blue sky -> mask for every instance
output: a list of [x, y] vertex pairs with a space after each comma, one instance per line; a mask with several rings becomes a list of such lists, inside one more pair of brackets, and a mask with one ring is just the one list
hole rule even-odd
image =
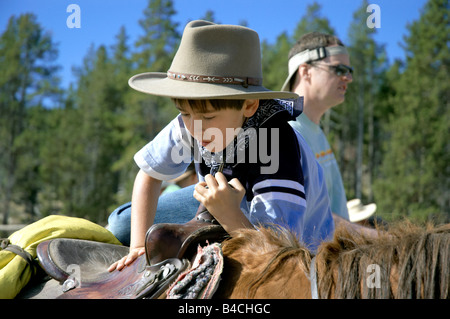
[[[62, 67], [60, 73], [64, 87], [75, 80], [72, 71], [72, 66], [80, 66], [91, 44], [108, 46], [113, 44], [121, 26], [125, 26], [129, 38], [129, 45], [133, 44], [142, 31], [137, 21], [143, 17], [143, 11], [147, 6], [148, 0], [0, 0], [0, 34], [4, 31], [10, 16], [25, 13], [34, 13], [42, 27], [51, 33], [53, 41], [58, 44], [59, 57], [57, 63]], [[249, 27], [258, 32], [261, 39], [273, 43], [278, 35], [285, 31], [291, 36], [299, 21], [306, 11], [306, 7], [315, 1], [295, 0], [174, 0], [174, 6], [177, 13], [174, 18], [179, 24], [180, 34], [188, 20], [202, 18], [207, 10], [213, 10], [216, 21], [227, 24], [238, 24], [243, 20], [247, 21]], [[377, 4], [380, 9], [381, 26], [377, 31], [375, 38], [379, 44], [385, 44], [390, 63], [396, 58], [404, 59], [404, 52], [400, 45], [407, 32], [406, 25], [418, 19], [427, 0], [371, 0], [369, 4]], [[353, 18], [353, 14], [362, 5], [362, 0], [316, 0], [321, 6], [321, 14], [329, 19], [331, 26], [336, 30], [337, 34], [345, 43], [348, 37], [348, 28]], [[78, 4], [81, 10], [81, 28], [68, 28], [66, 22], [71, 12], [67, 12], [67, 7], [71, 4]]]

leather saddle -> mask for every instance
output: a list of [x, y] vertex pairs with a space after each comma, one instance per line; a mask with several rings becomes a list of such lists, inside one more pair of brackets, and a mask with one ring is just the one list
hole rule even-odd
[[182, 225], [166, 223], [156, 224], [149, 228], [146, 237], [145, 245], [147, 261], [148, 265], [153, 265], [169, 258], [185, 258], [192, 260], [195, 256], [198, 244], [203, 244], [208, 241], [211, 242], [221, 242], [227, 237], [227, 233], [223, 228], [201, 204], [195, 217], [190, 221]]
[[200, 206], [196, 216], [190, 221], [184, 224], [172, 224], [166, 223], [153, 225], [146, 233], [145, 255], [140, 256], [130, 265], [119, 271], [108, 272], [108, 267], [117, 260], [128, 254], [128, 247], [84, 240], [61, 238], [55, 239], [41, 243], [37, 248], [37, 254], [40, 265], [49, 276], [57, 280], [62, 284], [61, 293], [57, 298], [68, 299], [128, 299], [149, 298], [154, 299], [163, 297], [164, 293], [180, 274], [188, 269], [195, 257], [198, 246], [210, 242], [221, 242], [228, 236], [225, 231], [203, 206]]

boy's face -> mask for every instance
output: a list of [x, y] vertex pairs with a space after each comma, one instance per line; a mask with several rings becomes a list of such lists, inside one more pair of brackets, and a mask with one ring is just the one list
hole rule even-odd
[[246, 100], [242, 108], [238, 110], [236, 109], [228, 108], [217, 110], [213, 108], [211, 104], [207, 100], [207, 108], [202, 112], [194, 112], [187, 101], [176, 106], [180, 113], [185, 126], [191, 135], [204, 147], [211, 152], [218, 152], [223, 150], [228, 144], [232, 142], [242, 126], [246, 118], [252, 116], [256, 111], [259, 104], [259, 100]]

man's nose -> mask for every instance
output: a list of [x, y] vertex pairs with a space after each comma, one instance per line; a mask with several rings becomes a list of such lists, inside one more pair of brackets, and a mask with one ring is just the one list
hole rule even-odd
[[347, 74], [343, 76], [343, 78], [346, 82], [350, 83], [354, 80], [353, 79], [352, 73], [348, 72]]

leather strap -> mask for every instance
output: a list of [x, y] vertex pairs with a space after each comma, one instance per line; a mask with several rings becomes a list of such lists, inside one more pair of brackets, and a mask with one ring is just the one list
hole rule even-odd
[[262, 85], [263, 80], [262, 78], [240, 77], [229, 76], [227, 77], [218, 76], [200, 75], [191, 74], [183, 73], [168, 71], [167, 74], [168, 78], [176, 80], [201, 83], [223, 84], [227, 84], [242, 85], [243, 87], [247, 87], [250, 85], [254, 86], [258, 86]]
[[35, 265], [33, 256], [22, 248], [20, 246], [11, 244], [9, 239], [7, 238], [1, 238], [0, 241], [0, 250], [4, 250], [12, 252], [21, 257], [33, 268]]

